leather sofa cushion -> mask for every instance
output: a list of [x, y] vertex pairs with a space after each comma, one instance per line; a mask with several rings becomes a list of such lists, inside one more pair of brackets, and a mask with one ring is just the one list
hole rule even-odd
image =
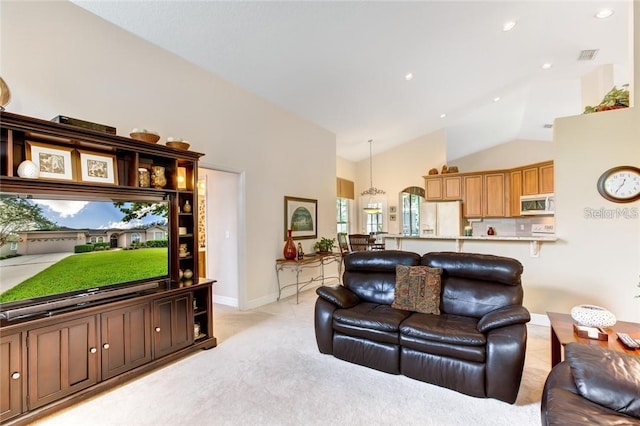
[[467, 317], [447, 314], [435, 315], [431, 314], [413, 313], [410, 317], [403, 321], [400, 327], [400, 333], [404, 336], [430, 341], [444, 343], [453, 345], [474, 346], [479, 346], [484, 347], [486, 344], [486, 337], [477, 330], [477, 320]]
[[411, 313], [407, 311], [395, 309], [388, 305], [383, 305], [372, 303], [360, 303], [352, 308], [346, 309], [337, 309], [334, 313], [334, 324], [341, 324], [382, 331], [391, 332], [398, 332], [400, 325]]
[[554, 367], [551, 371], [545, 383], [541, 406], [542, 424], [547, 426], [574, 425], [629, 425], [640, 423], [637, 419], [623, 415], [618, 412], [583, 398], [577, 391], [568, 361], [564, 361]]
[[421, 257], [417, 253], [393, 250], [385, 250], [383, 251], [368, 251], [351, 253], [344, 258], [345, 267], [343, 277], [344, 286], [357, 295], [362, 301], [389, 305], [393, 302], [396, 278], [396, 265], [405, 265], [409, 266], [420, 265]]
[[578, 391], [583, 397], [591, 401], [621, 413], [640, 418], [640, 357], [634, 356], [619, 352], [577, 343], [570, 343], [565, 346], [565, 357], [570, 365], [575, 384]]
[[333, 321], [333, 329], [337, 332], [355, 337], [368, 339], [379, 342], [399, 344], [399, 329], [400, 323], [410, 315], [411, 312], [395, 309], [388, 305], [382, 305], [371, 303], [361, 303], [352, 308], [346, 309], [339, 309], [334, 312]]
[[485, 363], [486, 350], [485, 346], [454, 345], [437, 341], [425, 340], [400, 334], [399, 342], [402, 347], [412, 349], [423, 353], [474, 362], [481, 363]]
[[482, 276], [481, 280], [500, 283], [506, 285], [516, 286], [521, 285], [521, 277], [523, 270], [523, 266], [518, 260], [510, 258], [492, 255], [484, 254], [449, 252], [432, 252], [424, 255], [422, 259], [422, 264], [431, 267], [442, 268], [446, 274], [463, 278], [476, 279]]

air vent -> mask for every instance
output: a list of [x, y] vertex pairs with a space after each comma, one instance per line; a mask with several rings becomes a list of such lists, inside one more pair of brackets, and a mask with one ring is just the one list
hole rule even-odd
[[546, 123], [548, 124], [545, 124], [544, 123], [543, 128], [547, 129], [551, 129], [553, 126], [553, 124]]
[[582, 50], [579, 55], [578, 60], [580, 61], [584, 61], [593, 60], [597, 54], [599, 50], [600, 49], [594, 49], [590, 50]]

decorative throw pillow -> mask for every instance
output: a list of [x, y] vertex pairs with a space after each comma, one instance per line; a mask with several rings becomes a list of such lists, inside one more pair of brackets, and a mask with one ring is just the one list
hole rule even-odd
[[396, 265], [396, 277], [394, 301], [391, 306], [394, 308], [424, 313], [435, 314], [440, 314], [439, 306], [440, 302], [441, 278], [442, 269], [423, 266], [414, 266]]

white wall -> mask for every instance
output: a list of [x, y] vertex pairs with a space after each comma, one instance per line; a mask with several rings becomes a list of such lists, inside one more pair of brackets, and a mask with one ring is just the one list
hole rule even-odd
[[[240, 308], [249, 308], [275, 300], [277, 288], [274, 266], [275, 259], [282, 256], [284, 195], [318, 199], [318, 236], [335, 235], [335, 178], [336, 174], [335, 135], [120, 29], [68, 2], [2, 2], [1, 6], [1, 34], [0, 62], [3, 78], [11, 88], [12, 98], [7, 111], [45, 119], [61, 114], [118, 127], [118, 135], [127, 135], [132, 128], [141, 127], [157, 130], [165, 141], [168, 136], [181, 137], [190, 141], [192, 150], [206, 153], [202, 160], [211, 166], [243, 173], [245, 219], [239, 232], [240, 280]], [[304, 240], [305, 249], [310, 249], [312, 241]]]
[[450, 166], [458, 166], [460, 172], [473, 172], [477, 171], [507, 169], [518, 167], [523, 165], [546, 161], [553, 159], [554, 153], [552, 142], [532, 140], [514, 140], [473, 154], [448, 161]]

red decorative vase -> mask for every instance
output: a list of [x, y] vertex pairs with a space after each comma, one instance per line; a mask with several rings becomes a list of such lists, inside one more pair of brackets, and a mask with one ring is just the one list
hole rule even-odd
[[286, 242], [284, 246], [283, 253], [285, 259], [292, 260], [296, 258], [297, 256], [297, 249], [292, 237], [292, 231], [288, 229], [288, 237]]

